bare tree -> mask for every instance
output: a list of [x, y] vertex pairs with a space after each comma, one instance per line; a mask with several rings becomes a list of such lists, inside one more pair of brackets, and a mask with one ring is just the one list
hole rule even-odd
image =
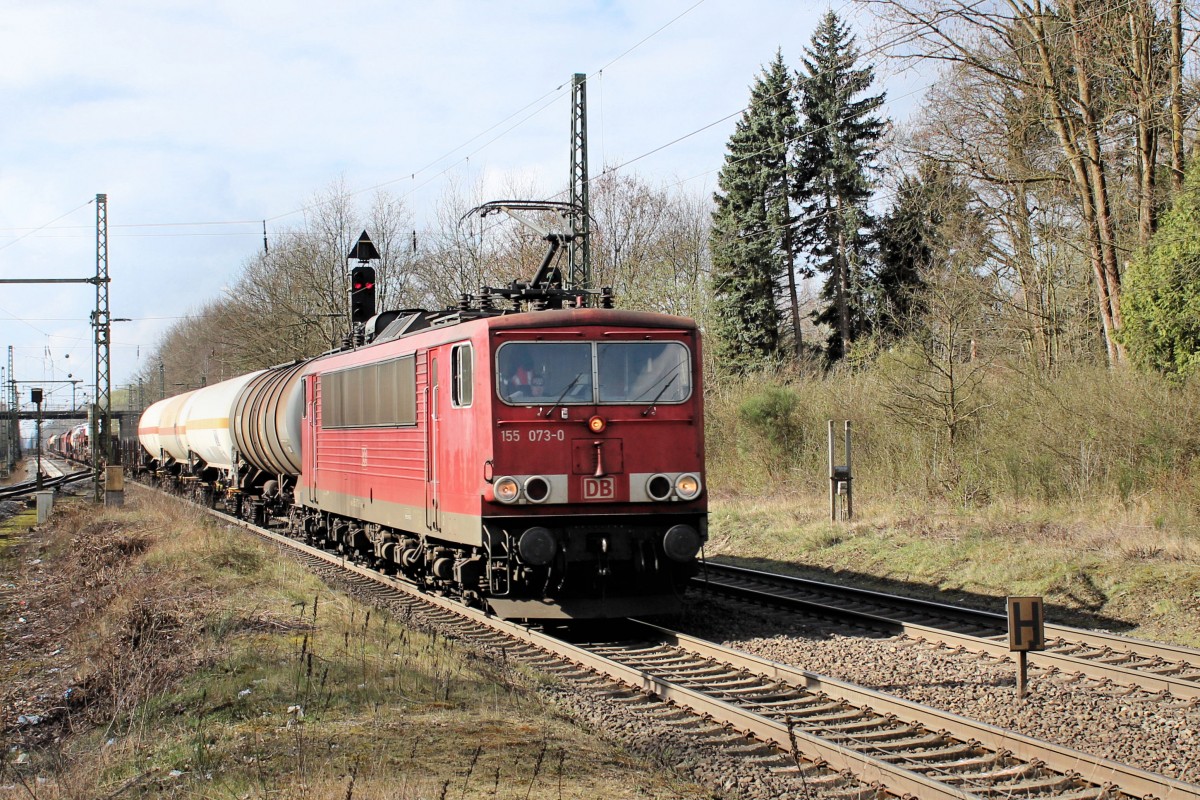
[[707, 310], [707, 243], [711, 209], [702, 198], [651, 186], [636, 176], [607, 173], [591, 184], [592, 210], [595, 221], [592, 248], [594, 286], [611, 286], [624, 307], [704, 318]]
[[[1065, 177], [1079, 219], [1078, 236], [1092, 272], [1098, 312], [1110, 365], [1124, 359], [1119, 339], [1121, 268], [1123, 256], [1153, 228], [1156, 197], [1157, 132], [1162, 126], [1171, 62], [1154, 43], [1164, 29], [1161, 16], [1149, 0], [1116, 3], [1103, 0], [984, 0], [860, 0], [908, 35], [900, 38], [915, 47], [896, 53], [903, 57], [940, 61], [988, 89], [981, 99], [1018, 98], [1038, 110], [1037, 124], [1053, 135], [1061, 165], [1045, 165]], [[1123, 229], [1113, 191], [1128, 178], [1137, 188], [1137, 231]], [[1130, 175], [1123, 152], [1127, 132], [1133, 129], [1135, 168]], [[993, 106], [997, 116], [1006, 117], [1004, 106]]]
[[[1094, 330], [1094, 304], [1078, 296], [1077, 287], [1086, 282], [1090, 269], [1080, 236], [1081, 221], [1054, 135], [1046, 126], [1038, 100], [1015, 83], [997, 81], [977, 70], [949, 69], [940, 84], [931, 91], [929, 109], [913, 128], [896, 137], [901, 171], [912, 171], [907, 162], [929, 165], [947, 189], [961, 196], [950, 205], [970, 205], [988, 230], [989, 242], [974, 266], [979, 275], [988, 275], [995, 288], [998, 307], [996, 323], [1019, 339], [1032, 367], [1044, 371], [1055, 370], [1060, 352], [1075, 352]], [[949, 197], [930, 198], [930, 213], [943, 214]], [[1004, 52], [994, 52], [993, 61], [1002, 63]]]
[[222, 298], [212, 300], [167, 333], [142, 378], [154, 386], [159, 360], [168, 374], [169, 389], [194, 388], [218, 375], [224, 377], [313, 355], [338, 345], [349, 330], [348, 251], [363, 229], [368, 229], [382, 256], [377, 263], [377, 296], [385, 303], [400, 301], [412, 290], [413, 262], [411, 252], [402, 246], [411, 224], [402, 202], [383, 193], [375, 196], [367, 213], [360, 212], [355, 196], [339, 181], [316, 195], [305, 210], [302, 225], [276, 231], [275, 244], [266, 252], [256, 254], [247, 261], [240, 277]]
[[921, 328], [903, 344], [887, 353], [882, 360], [882, 373], [889, 392], [882, 406], [897, 419], [907, 424], [934, 432], [951, 450], [959, 441], [966, 426], [975, 421], [988, 404], [982, 390], [986, 375], [995, 358], [986, 352], [980, 353], [980, 338], [985, 327], [982, 300], [988, 296], [984, 282], [970, 272], [952, 270], [926, 276], [927, 287], [923, 298], [926, 310]]

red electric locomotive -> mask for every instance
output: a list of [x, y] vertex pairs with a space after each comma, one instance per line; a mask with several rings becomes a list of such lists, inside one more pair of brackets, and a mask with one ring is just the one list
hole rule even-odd
[[397, 321], [401, 335], [311, 362], [304, 375], [304, 411], [301, 435], [302, 468], [295, 490], [294, 523], [310, 536], [331, 540], [430, 583], [487, 603], [500, 616], [521, 618], [613, 616], [673, 609], [706, 535], [700, 341], [694, 322], [667, 316], [596, 308], [528, 312], [439, 325], [418, 313]]
[[[310, 360], [247, 375], [164, 400], [145, 410], [138, 435], [158, 476], [200, 488], [238, 513], [261, 523], [287, 523], [292, 532], [512, 619], [611, 617], [674, 611], [707, 536], [700, 336], [694, 321], [665, 315], [612, 310], [610, 294], [562, 289], [559, 270], [548, 267], [558, 245], [554, 241], [533, 282], [482, 290], [475, 305], [467, 298], [453, 310], [384, 312], [367, 322], [362, 344]], [[499, 310], [498, 298], [512, 300], [512, 308]], [[602, 308], [583, 307], [598, 298]]]

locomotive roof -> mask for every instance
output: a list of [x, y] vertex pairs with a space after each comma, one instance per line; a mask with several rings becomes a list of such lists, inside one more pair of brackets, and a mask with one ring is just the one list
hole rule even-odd
[[689, 318], [651, 312], [588, 308], [573, 308], [569, 309], [531, 311], [487, 318], [485, 323], [492, 329], [592, 326], [677, 329], [692, 330], [697, 328], [696, 322]]

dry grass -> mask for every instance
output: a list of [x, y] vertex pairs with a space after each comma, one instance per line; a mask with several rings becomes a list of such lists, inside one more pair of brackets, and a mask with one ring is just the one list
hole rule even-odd
[[831, 523], [827, 517], [827, 499], [818, 495], [720, 496], [713, 502], [708, 554], [726, 559], [746, 559], [767, 567], [827, 579], [1000, 609], [1005, 595], [1043, 595], [1048, 600], [1050, 622], [1109, 628], [1140, 636], [1200, 647], [1200, 574], [1193, 568], [1200, 556], [1200, 544], [1193, 538], [1165, 528], [1134, 528], [1133, 513], [1114, 508], [1095, 515], [1092, 507], [990, 507], [974, 510], [933, 503], [921, 513], [895, 500], [869, 495], [856, 497], [856, 519], [850, 524]]
[[[704, 793], [577, 730], [545, 708], [519, 671], [482, 661], [454, 642], [416, 632], [402, 621], [336, 593], [272, 549], [166, 502], [139, 495], [122, 510], [100, 510], [82, 503], [68, 507], [47, 527], [0, 559], [3, 580], [20, 587], [26, 623], [14, 623], [12, 601], [5, 597], [2, 754], [0, 764], [0, 798], [191, 797], [300, 798], [505, 798], [700, 797]], [[20, 714], [42, 717], [36, 724], [18, 724]]]

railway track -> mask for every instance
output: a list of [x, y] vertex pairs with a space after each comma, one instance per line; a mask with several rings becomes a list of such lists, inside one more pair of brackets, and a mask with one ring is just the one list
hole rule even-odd
[[[36, 480], [32, 480], [0, 488], [0, 500], [12, 499], [29, 495], [39, 491]], [[48, 477], [43, 480], [42, 490], [55, 488], [92, 477], [92, 472], [88, 470], [73, 473], [61, 474], [56, 477]]]
[[322, 571], [333, 570], [373, 594], [422, 606], [440, 624], [454, 628], [456, 635], [603, 694], [608, 702], [636, 707], [657, 706], [656, 714], [674, 717], [697, 738], [734, 744], [800, 796], [819, 790], [823, 796], [846, 797], [995, 798], [999, 796], [1064, 800], [1200, 799], [1200, 787], [1031, 738], [633, 620], [600, 633], [586, 628], [584, 637], [562, 638], [538, 629], [497, 619], [349, 562], [342, 557], [204, 507], [205, 512], [289, 550]]
[[[998, 657], [1008, 657], [1007, 617], [1001, 614], [877, 592], [710, 562], [695, 582], [712, 591], [747, 600], [784, 607], [934, 643]], [[1028, 653], [1030, 665], [1125, 685], [1182, 699], [1200, 699], [1200, 650], [1046, 623], [1046, 651]]]

